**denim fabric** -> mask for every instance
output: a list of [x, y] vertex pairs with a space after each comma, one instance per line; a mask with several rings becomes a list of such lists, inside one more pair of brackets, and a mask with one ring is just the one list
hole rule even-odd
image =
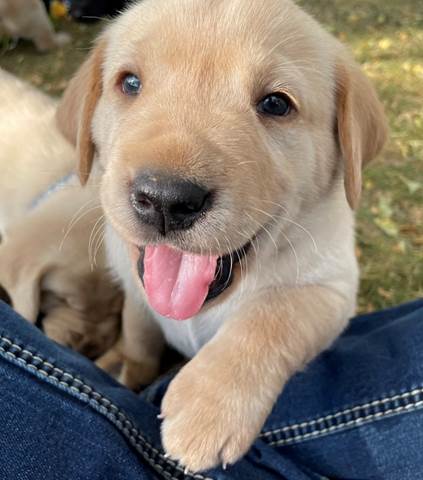
[[164, 456], [160, 441], [159, 405], [170, 379], [163, 379], [138, 396], [118, 384], [83, 357], [54, 343], [0, 302], [0, 479], [25, 480], [82, 479], [86, 480], [205, 479], [248, 479], [271, 480], [280, 479], [419, 480], [423, 474], [423, 300], [394, 309], [356, 318], [332, 348], [324, 353], [291, 380], [280, 397], [260, 436], [244, 459], [225, 471], [217, 469], [201, 473], [184, 473], [183, 468]]

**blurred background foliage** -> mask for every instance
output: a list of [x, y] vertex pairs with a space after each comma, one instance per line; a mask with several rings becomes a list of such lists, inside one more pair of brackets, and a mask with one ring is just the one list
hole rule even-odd
[[[383, 154], [365, 170], [363, 200], [358, 215], [357, 252], [361, 265], [362, 278], [359, 305], [362, 312], [397, 304], [404, 301], [423, 296], [423, 5], [422, 0], [298, 0], [301, 5], [342, 41], [348, 44], [368, 75], [375, 83], [389, 118], [391, 138]], [[93, 24], [78, 24], [66, 19], [55, 20], [57, 27], [70, 33], [74, 41], [64, 48], [44, 55], [38, 54], [30, 42], [21, 41], [15, 46], [8, 40], [2, 40], [0, 47], [0, 66], [29, 81], [46, 92], [56, 96], [62, 93], [70, 77], [86, 55], [95, 37], [107, 20]]]

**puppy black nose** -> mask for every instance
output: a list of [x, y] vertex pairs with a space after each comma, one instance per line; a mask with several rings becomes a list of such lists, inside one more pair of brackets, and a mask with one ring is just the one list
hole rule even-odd
[[148, 172], [140, 175], [136, 178], [131, 195], [132, 204], [142, 222], [155, 227], [160, 233], [164, 235], [173, 230], [182, 230], [190, 228], [199, 217], [211, 206], [211, 194], [207, 189], [191, 181], [174, 176], [167, 175], [160, 173]]

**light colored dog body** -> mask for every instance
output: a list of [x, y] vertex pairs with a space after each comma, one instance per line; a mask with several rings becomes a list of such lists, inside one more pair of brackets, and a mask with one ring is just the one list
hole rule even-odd
[[66, 33], [55, 33], [44, 6], [41, 0], [0, 0], [0, 36], [5, 35], [15, 38], [21, 37], [32, 40], [39, 51], [47, 51], [64, 45], [70, 41], [70, 36]]
[[[375, 92], [343, 46], [289, 0], [214, 0], [205, 4], [192, 0], [145, 1], [132, 7], [106, 30], [96, 48], [71, 83], [58, 112], [58, 122], [68, 138], [78, 145], [80, 176], [86, 182], [95, 155], [105, 171], [101, 186], [102, 202], [108, 220], [107, 245], [111, 264], [121, 279], [126, 293], [123, 324], [125, 361], [121, 379], [131, 387], [149, 380], [156, 374], [163, 338], [192, 359], [171, 382], [162, 405], [164, 447], [170, 455], [194, 471], [234, 462], [249, 449], [287, 380], [337, 337], [354, 311], [358, 284], [358, 270], [354, 252], [354, 217], [351, 209], [356, 207], [360, 198], [362, 166], [379, 152], [387, 135], [384, 117]], [[152, 181], [158, 184], [161, 174], [207, 187], [213, 200], [189, 228], [160, 232], [145, 220], [147, 209], [166, 218], [153, 201], [145, 182], [145, 172], [153, 172]], [[203, 287], [199, 281], [191, 288], [190, 277], [204, 279], [207, 259], [222, 266], [226, 255], [232, 255], [227, 288], [183, 322], [168, 318], [167, 310], [176, 297], [188, 311], [194, 311], [189, 303]], [[290, 106], [283, 115], [262, 110], [264, 100], [275, 102], [272, 92]], [[134, 92], [133, 85], [140, 79], [143, 86]], [[166, 285], [172, 282], [176, 282], [171, 293]], [[171, 272], [176, 261], [180, 273]]]
[[47, 191], [49, 187], [74, 170], [74, 164], [76, 157], [74, 148], [68, 143], [64, 141], [62, 135], [55, 126], [54, 119], [57, 106], [56, 101], [31, 87], [24, 82], [0, 69], [0, 112], [1, 146], [0, 157], [1, 161], [0, 192], [1, 197], [0, 208], [0, 233], [4, 234], [6, 227], [11, 225], [14, 221], [22, 219], [23, 215], [27, 214], [33, 201]]
[[76, 159], [75, 150], [63, 137], [54, 122], [57, 102], [0, 69], [0, 236], [0, 285], [10, 296], [15, 309], [29, 321], [35, 322], [40, 313], [45, 315], [43, 326], [48, 335], [59, 342], [83, 351], [91, 357], [100, 354], [116, 341], [119, 327], [121, 295], [109, 276], [105, 263], [104, 249], [98, 247], [96, 268], [90, 262], [88, 248], [90, 236], [96, 223], [102, 219], [95, 180], [84, 190], [73, 172]]

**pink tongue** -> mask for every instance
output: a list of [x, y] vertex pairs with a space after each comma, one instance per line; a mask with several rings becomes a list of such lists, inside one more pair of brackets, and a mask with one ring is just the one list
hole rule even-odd
[[144, 266], [144, 286], [150, 304], [159, 314], [178, 320], [184, 320], [195, 316], [200, 310], [208, 294], [209, 287], [214, 279], [218, 256], [204, 256], [191, 254], [174, 249], [164, 245], [150, 246], [145, 247]]

